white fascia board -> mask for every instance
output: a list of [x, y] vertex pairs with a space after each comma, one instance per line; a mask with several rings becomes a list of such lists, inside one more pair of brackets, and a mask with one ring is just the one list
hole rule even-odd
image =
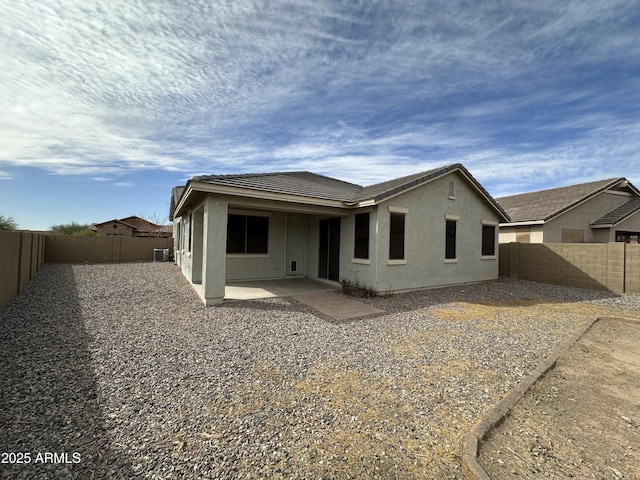
[[499, 223], [499, 227], [512, 227], [523, 226], [538, 225], [542, 225], [546, 222], [543, 220], [538, 220], [534, 221], [527, 221], [517, 222], [503, 223]]
[[373, 206], [377, 203], [375, 201], [373, 198], [358, 202], [357, 207], [368, 207]]
[[300, 195], [272, 192], [245, 188], [224, 186], [198, 182], [190, 184], [191, 190], [196, 190], [200, 192], [217, 194], [230, 196], [243, 197], [293, 203], [303, 204], [326, 207], [341, 208], [351, 208], [341, 201], [325, 199]]

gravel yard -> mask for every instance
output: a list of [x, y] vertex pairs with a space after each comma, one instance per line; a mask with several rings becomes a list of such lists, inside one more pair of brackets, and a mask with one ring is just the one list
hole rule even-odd
[[387, 312], [376, 316], [337, 323], [291, 298], [263, 299], [205, 308], [174, 264], [144, 263], [106, 265], [46, 265], [26, 289], [0, 315], [0, 478], [135, 478], [158, 479], [221, 478], [460, 478], [459, 451], [461, 437], [481, 415], [524, 377], [569, 333], [588, 318], [604, 315], [639, 315], [640, 296], [575, 289], [511, 280], [361, 300]]

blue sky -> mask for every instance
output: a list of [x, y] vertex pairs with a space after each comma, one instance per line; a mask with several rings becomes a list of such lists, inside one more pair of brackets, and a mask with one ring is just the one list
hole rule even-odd
[[131, 215], [166, 216], [172, 186], [184, 184], [191, 175], [286, 170], [307, 170], [364, 185], [452, 163], [463, 163], [494, 197], [622, 175], [640, 187], [640, 1], [469, 1], [187, 0], [50, 0], [39, 2], [1, 0], [0, 48], [0, 214], [13, 217], [21, 228], [38, 230], [73, 221], [92, 223]]

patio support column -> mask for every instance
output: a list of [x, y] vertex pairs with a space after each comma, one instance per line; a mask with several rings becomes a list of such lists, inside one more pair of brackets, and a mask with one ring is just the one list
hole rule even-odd
[[206, 306], [222, 303], [225, 293], [226, 267], [226, 251], [228, 202], [213, 195], [208, 195], [204, 203], [203, 227], [202, 280], [203, 299]]

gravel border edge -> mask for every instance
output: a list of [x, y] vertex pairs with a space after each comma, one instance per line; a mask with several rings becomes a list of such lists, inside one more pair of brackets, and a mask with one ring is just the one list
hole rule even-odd
[[498, 425], [505, 417], [508, 412], [536, 382], [555, 366], [557, 360], [567, 350], [598, 321], [605, 320], [613, 317], [599, 317], [588, 321], [555, 349], [545, 359], [531, 374], [526, 377], [508, 394], [500, 401], [486, 414], [479, 419], [468, 433], [463, 436], [461, 450], [461, 464], [463, 476], [469, 480], [491, 480], [487, 474], [477, 461], [477, 456], [480, 443], [494, 426]]

